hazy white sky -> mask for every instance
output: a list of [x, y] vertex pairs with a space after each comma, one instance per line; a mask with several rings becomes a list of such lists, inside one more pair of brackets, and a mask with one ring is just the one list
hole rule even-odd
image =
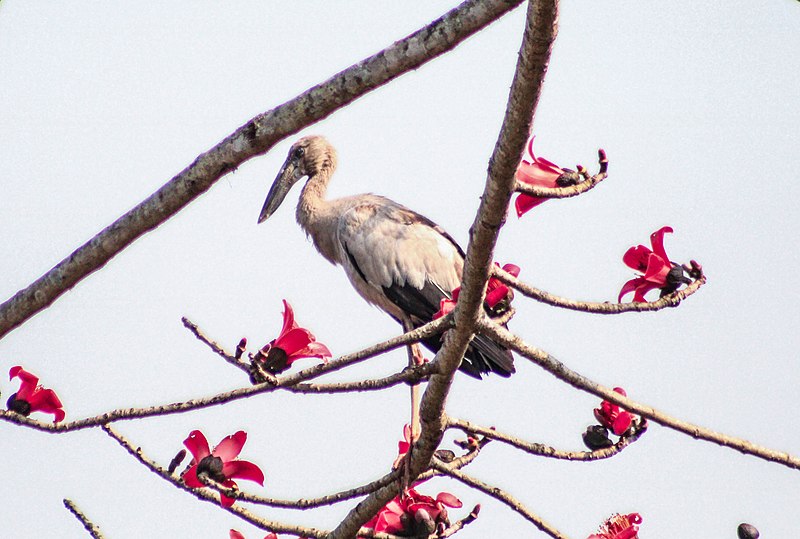
[[[673, 261], [699, 260], [710, 283], [677, 310], [611, 317], [563, 312], [519, 298], [511, 329], [587, 376], [684, 419], [800, 455], [797, 394], [800, 308], [796, 288], [800, 146], [800, 3], [791, 0], [679, 2], [564, 2], [559, 34], [535, 124], [538, 154], [564, 166], [593, 165], [598, 146], [608, 150], [611, 178], [579, 199], [547, 202], [520, 220], [511, 215], [497, 246], [497, 261], [519, 264], [524, 281], [578, 299], [612, 301], [631, 274], [620, 261], [623, 252], [665, 224], [676, 230], [665, 242]], [[50, 4], [6, 0], [0, 6], [0, 157], [4, 173], [0, 203], [0, 301], [13, 295], [162, 184], [242, 123], [422, 26], [454, 6], [456, 2], [214, 2]], [[243, 335], [258, 344], [272, 339], [280, 329], [283, 297], [292, 302], [298, 318], [339, 356], [399, 333], [394, 321], [362, 302], [338, 269], [321, 259], [294, 222], [295, 191], [271, 221], [256, 227], [257, 212], [292, 140], [245, 164], [171, 221], [145, 237], [0, 343], [0, 374], [20, 363], [58, 391], [70, 420], [117, 408], [170, 402], [240, 387], [248, 381], [198, 343], [179, 323], [185, 314], [231, 350]], [[340, 168], [331, 187], [334, 196], [370, 191], [388, 196], [424, 213], [465, 244], [499, 127], [521, 37], [524, 9], [517, 10], [449, 54], [394, 82], [306, 131], [326, 135], [339, 149]], [[796, 536], [798, 473], [652, 425], [641, 441], [608, 462], [572, 463], [527, 457], [494, 443], [468, 472], [505, 488], [570, 537], [585, 538], [612, 512], [641, 512], [643, 537], [734, 538], [737, 523], [749, 520], [771, 539]], [[60, 502], [71, 497], [112, 538], [225, 538], [232, 526], [254, 539], [265, 535], [149, 474], [99, 430], [54, 436], [0, 423], [0, 456], [5, 461], [0, 529], [3, 537], [88, 537]], [[388, 471], [406, 418], [407, 390], [398, 388], [377, 394], [318, 397], [272, 394], [192, 414], [120, 424], [119, 429], [166, 465], [192, 429], [201, 428], [213, 443], [240, 428], [250, 433], [242, 457], [260, 464], [267, 477], [264, 494], [285, 497], [316, 496], [365, 482]], [[458, 378], [448, 404], [448, 413], [563, 449], [582, 449], [581, 436], [599, 400], [564, 385], [518, 357], [518, 372], [511, 380]], [[483, 504], [481, 518], [458, 537], [539, 537], [519, 516], [480, 494], [444, 480], [426, 484], [425, 491], [450, 490], [468, 505]], [[268, 517], [322, 527], [333, 527], [353, 503], [314, 512], [258, 511]], [[402, 367], [406, 352], [398, 351], [328, 378], [339, 381], [390, 373]], [[1, 378], [2, 401], [17, 388]]]

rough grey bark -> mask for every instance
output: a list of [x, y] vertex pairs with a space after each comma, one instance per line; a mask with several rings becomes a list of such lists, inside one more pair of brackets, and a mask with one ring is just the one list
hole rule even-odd
[[452, 49], [460, 43], [521, 3], [522, 0], [468, 0], [439, 19], [378, 53], [348, 68], [291, 100], [250, 120], [211, 149], [197, 157], [194, 162], [145, 200], [95, 236], [26, 288], [18, 292], [0, 306], [0, 338], [46, 307], [88, 275], [104, 266], [108, 261], [142, 235], [160, 225], [208, 189], [223, 176], [251, 158], [266, 152], [281, 140], [320, 120], [372, 90]]

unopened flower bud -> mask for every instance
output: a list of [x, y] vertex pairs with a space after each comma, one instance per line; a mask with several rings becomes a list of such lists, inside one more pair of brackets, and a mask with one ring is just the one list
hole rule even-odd
[[609, 439], [607, 428], [600, 425], [590, 425], [583, 434], [583, 442], [589, 449], [593, 451], [613, 446], [613, 442]]
[[759, 531], [753, 525], [746, 523], [742, 523], [737, 527], [737, 532], [739, 539], [758, 539], [760, 535]]
[[234, 358], [235, 357], [236, 359], [240, 359], [243, 355], [246, 350], [247, 343], [247, 339], [246, 338], [242, 338], [239, 342], [236, 349]]
[[175, 472], [175, 471], [182, 462], [186, 456], [186, 450], [182, 448], [176, 455], [169, 464], [168, 469], [168, 473], [171, 474]]

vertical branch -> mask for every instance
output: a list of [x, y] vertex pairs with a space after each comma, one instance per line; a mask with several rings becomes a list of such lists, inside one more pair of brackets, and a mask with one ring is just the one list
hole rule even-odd
[[[525, 30], [501, 132], [489, 163], [488, 176], [480, 207], [471, 230], [471, 238], [468, 246], [461, 292], [454, 314], [455, 328], [445, 335], [443, 345], [435, 359], [439, 364], [439, 371], [431, 377], [422, 399], [420, 414], [422, 431], [411, 458], [411, 477], [415, 477], [429, 466], [433, 454], [440, 443], [446, 426], [444, 406], [454, 376], [473, 334], [482, 305], [484, 288], [490, 271], [493, 250], [500, 229], [504, 221], [515, 185], [514, 174], [530, 131], [534, 111], [539, 98], [553, 43], [557, 32], [558, 0], [531, 0], [528, 6]], [[352, 539], [364, 523], [398, 493], [397, 484], [390, 484], [373, 493], [355, 507], [329, 536], [329, 539]]]

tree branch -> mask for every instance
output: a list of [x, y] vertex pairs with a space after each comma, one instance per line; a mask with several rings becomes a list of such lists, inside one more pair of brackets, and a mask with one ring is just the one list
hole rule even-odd
[[[102, 429], [132, 456], [152, 472], [178, 488], [191, 494], [201, 501], [209, 502], [226, 511], [259, 528], [271, 532], [292, 534], [312, 538], [323, 539], [328, 536], [329, 532], [319, 529], [287, 524], [262, 518], [247, 510], [236, 505], [225, 507], [221, 505], [218, 495], [206, 489], [197, 489], [186, 486], [184, 482], [167, 471], [145, 455], [140, 447], [136, 447], [125, 437], [117, 432], [109, 425], [103, 425]], [[376, 539], [403, 539], [395, 535], [384, 533], [374, 533], [371, 529], [359, 530], [359, 535]], [[237, 497], [241, 497], [241, 493], [237, 493]]]
[[160, 225], [208, 189], [222, 177], [253, 157], [265, 153], [281, 140], [320, 120], [376, 88], [450, 50], [519, 4], [522, 0], [468, 0], [434, 22], [372, 56], [350, 67], [285, 103], [250, 120], [211, 149], [197, 157], [194, 162], [149, 197], [87, 242], [33, 283], [0, 305], [0, 338], [46, 307], [88, 275], [100, 268], [139, 237]]
[[[454, 376], [474, 332], [475, 324], [482, 306], [484, 290], [492, 263], [492, 254], [500, 228], [504, 222], [515, 183], [514, 174], [530, 130], [533, 113], [537, 104], [556, 33], [558, 6], [558, 0], [533, 0], [529, 3], [524, 34], [502, 128], [490, 160], [486, 185], [471, 233], [465, 261], [461, 292], [454, 314], [455, 328], [445, 335], [443, 345], [433, 361], [441, 366], [439, 373], [432, 376], [422, 399], [421, 416], [422, 432], [412, 451], [409, 473], [411, 480], [429, 467], [434, 451], [441, 441], [445, 427], [444, 404]], [[373, 493], [355, 507], [330, 535], [328, 539], [351, 539], [365, 522], [398, 493], [397, 485], [391, 484]]]
[[654, 408], [632, 400], [573, 371], [548, 353], [530, 345], [504, 328], [498, 326], [488, 319], [483, 319], [478, 322], [481, 331], [516, 351], [559, 379], [580, 390], [614, 403], [627, 410], [647, 418], [659, 424], [695, 438], [715, 443], [719, 445], [732, 448], [768, 461], [778, 463], [794, 469], [800, 469], [800, 459], [786, 452], [778, 451], [754, 444], [746, 440], [726, 435], [673, 417]]
[[646, 429], [637, 429], [632, 435], [622, 438], [615, 444], [607, 448], [591, 451], [562, 451], [546, 445], [538, 443], [529, 442], [493, 429], [480, 426], [465, 420], [448, 418], [448, 427], [457, 428], [471, 434], [479, 434], [489, 439], [499, 441], [533, 455], [542, 456], [559, 460], [582, 461], [594, 461], [609, 458], [617, 454], [639, 438]]
[[403, 383], [417, 382], [436, 370], [437, 365], [430, 363], [411, 369], [407, 368], [400, 372], [383, 378], [330, 384], [298, 384], [293, 377], [287, 381], [280, 378], [277, 384], [265, 383], [221, 393], [205, 398], [192, 399], [187, 401], [141, 408], [130, 408], [118, 409], [85, 419], [60, 423], [47, 423], [30, 418], [9, 410], [0, 410], [0, 420], [50, 433], [63, 433], [101, 426], [114, 421], [139, 419], [149, 417], [176, 414], [223, 404], [255, 395], [280, 390], [285, 390], [296, 393], [328, 394], [367, 391], [375, 391]]
[[90, 520], [76, 505], [73, 501], [65, 498], [63, 501], [64, 506], [78, 519], [89, 533], [93, 539], [105, 539], [99, 527]]
[[435, 462], [431, 465], [436, 470], [492, 497], [505, 504], [539, 529], [550, 536], [556, 539], [569, 539], [564, 535], [557, 529], [532, 512], [516, 498], [497, 487], [489, 485], [462, 472], [452, 469]]
[[[309, 380], [328, 373], [336, 371], [376, 356], [382, 353], [396, 349], [408, 344], [417, 342], [440, 333], [452, 326], [452, 316], [449, 315], [428, 323], [420, 327], [353, 353], [344, 355], [334, 360], [317, 364], [292, 374], [277, 378], [277, 383], [283, 387], [294, 385], [302, 381]], [[195, 324], [183, 316], [183, 324], [202, 342], [228, 362], [247, 373], [250, 374], [250, 364], [237, 359], [232, 355], [224, 350], [219, 344], [212, 340]]]
[[707, 282], [704, 275], [683, 289], [671, 293], [653, 302], [628, 302], [624, 303], [594, 302], [588, 302], [569, 299], [552, 294], [534, 287], [522, 281], [498, 267], [493, 267], [493, 275], [503, 282], [519, 291], [525, 296], [545, 304], [566, 309], [597, 314], [617, 314], [627, 312], [634, 312], [657, 311], [669, 307], [676, 307], [685, 299], [696, 292], [702, 286]]

